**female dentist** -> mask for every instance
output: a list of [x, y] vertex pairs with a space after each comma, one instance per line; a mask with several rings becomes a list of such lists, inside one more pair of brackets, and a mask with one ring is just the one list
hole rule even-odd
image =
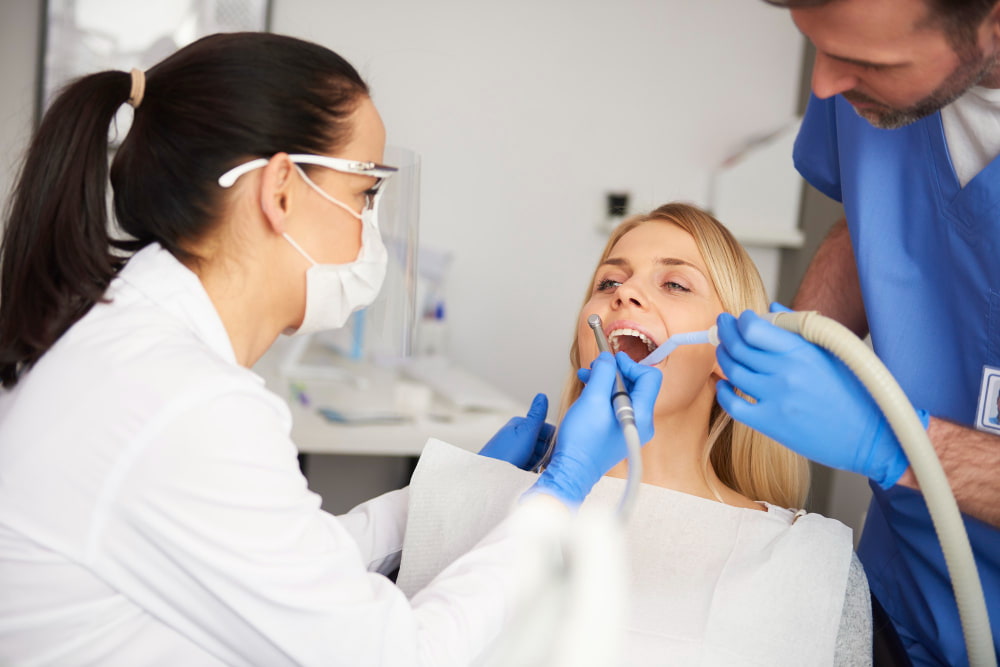
[[[405, 520], [405, 490], [378, 497], [340, 518], [324, 513], [298, 469], [287, 407], [249, 369], [281, 332], [305, 332], [341, 326], [351, 312], [372, 302], [382, 283], [387, 255], [375, 223], [375, 201], [392, 168], [381, 165], [385, 131], [364, 82], [346, 61], [321, 46], [269, 33], [213, 35], [184, 48], [143, 74], [108, 71], [84, 77], [68, 86], [53, 103], [33, 140], [9, 208], [0, 273], [0, 607], [0, 664], [205, 665], [218, 664], [465, 665], [500, 633], [519, 587], [514, 557], [527, 539], [511, 527], [523, 516], [560, 519], [625, 452], [611, 408], [616, 361], [607, 354], [595, 363], [587, 388], [561, 426], [560, 444], [550, 466], [507, 521], [410, 601], [382, 574], [397, 563]], [[619, 358], [616, 364], [627, 378], [644, 440], [648, 440], [660, 373]], [[121, 103], [135, 106], [134, 121], [110, 168], [116, 222], [124, 233], [109, 233], [106, 205], [108, 127]]]

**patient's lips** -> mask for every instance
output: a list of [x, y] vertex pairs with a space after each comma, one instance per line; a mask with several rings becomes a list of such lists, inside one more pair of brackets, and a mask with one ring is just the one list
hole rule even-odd
[[624, 352], [632, 359], [637, 362], [644, 358], [658, 346], [656, 338], [647, 330], [634, 322], [626, 321], [616, 321], [607, 326], [605, 330], [612, 352], [616, 353], [620, 351]]

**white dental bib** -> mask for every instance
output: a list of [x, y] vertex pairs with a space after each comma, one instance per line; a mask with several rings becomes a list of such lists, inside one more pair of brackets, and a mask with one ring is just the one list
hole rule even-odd
[[[630, 563], [629, 617], [623, 620], [626, 650], [623, 665], [832, 665], [852, 554], [852, 531], [839, 522], [816, 514], [796, 515], [791, 511], [768, 505], [768, 511], [738, 508], [660, 487], [643, 485], [625, 532]], [[485, 457], [431, 439], [425, 448], [410, 484], [409, 513], [397, 585], [410, 597], [425, 586], [456, 557], [466, 552], [501, 521], [537, 476], [503, 462]], [[624, 489], [624, 480], [605, 477], [596, 485], [580, 510], [596, 505], [616, 507]]]

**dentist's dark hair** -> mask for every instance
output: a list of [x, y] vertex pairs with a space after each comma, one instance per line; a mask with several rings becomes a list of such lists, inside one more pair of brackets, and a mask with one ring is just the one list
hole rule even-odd
[[128, 100], [133, 80], [128, 72], [108, 71], [85, 76], [65, 86], [44, 116], [30, 144], [6, 212], [6, 225], [0, 253], [0, 382], [7, 389], [101, 298], [130, 253], [156, 241], [187, 265], [199, 261], [190, 249], [220, 221], [225, 192], [217, 183], [218, 176], [243, 161], [280, 152], [331, 154], [350, 140], [350, 116], [369, 90], [354, 67], [332, 51], [312, 43], [271, 33], [228, 33], [206, 37], [186, 46], [147, 71], [144, 95], [134, 114], [132, 126], [115, 155], [110, 170], [115, 221], [128, 238], [113, 233], [107, 210], [109, 127], [118, 109]]

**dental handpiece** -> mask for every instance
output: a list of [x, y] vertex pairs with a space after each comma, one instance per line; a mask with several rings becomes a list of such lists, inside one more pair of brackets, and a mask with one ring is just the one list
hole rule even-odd
[[[624, 520], [629, 517], [635, 504], [643, 475], [643, 465], [640, 451], [641, 443], [635, 420], [634, 410], [619, 370], [616, 368], [615, 392], [612, 397], [612, 404], [616, 418], [621, 428], [626, 445], [628, 466], [625, 490], [618, 506], [618, 516]], [[609, 343], [603, 328], [603, 322], [598, 314], [588, 316], [587, 323], [593, 329], [599, 352], [611, 352]]]
[[[638, 435], [632, 403], [624, 385], [620, 372], [616, 368], [616, 375], [615, 392], [612, 398], [612, 404], [616, 418], [623, 432], [634, 431], [636, 440]], [[600, 352], [611, 352], [609, 342], [603, 330], [603, 324], [599, 315], [594, 314], [588, 317], [588, 324], [593, 329], [597, 344]], [[554, 437], [550, 442], [546, 452], [532, 469], [532, 472], [540, 472], [546, 468], [556, 448], [556, 441]], [[630, 451], [630, 472], [635, 469], [641, 470], [641, 461], [632, 462], [636, 457]], [[637, 449], [639, 445], [637, 441], [634, 445]], [[628, 436], [625, 440], [628, 444]]]
[[[623, 428], [628, 424], [635, 425], [634, 409], [619, 371], [616, 368], [616, 379], [615, 392], [612, 397], [612, 403], [617, 420]], [[588, 325], [593, 329], [599, 352], [611, 352], [610, 346], [603, 328], [603, 324], [599, 315], [593, 314], [587, 318]]]

